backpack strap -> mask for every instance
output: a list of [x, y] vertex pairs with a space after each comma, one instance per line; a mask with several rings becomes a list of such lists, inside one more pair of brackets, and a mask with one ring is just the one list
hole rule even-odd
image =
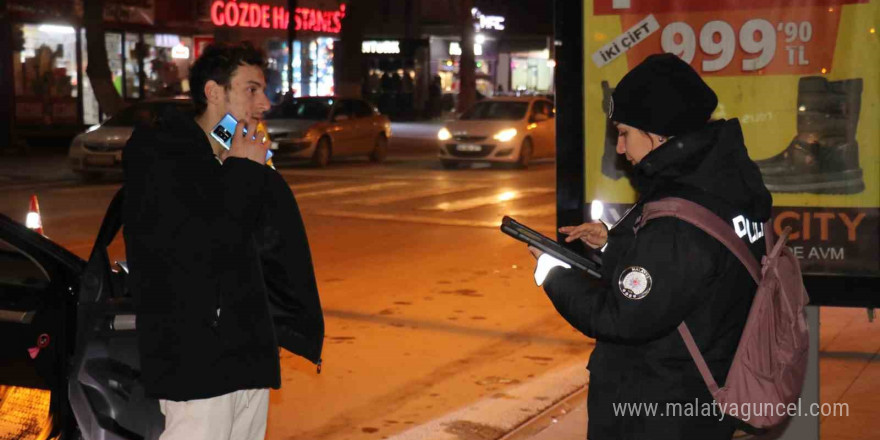
[[[684, 199], [669, 197], [645, 204], [641, 217], [637, 222], [637, 229], [643, 227], [649, 220], [660, 217], [674, 217], [687, 222], [699, 228], [726, 246], [741, 262], [749, 272], [757, 284], [761, 279], [761, 265], [748, 248], [746, 244], [735, 234], [732, 227], [710, 210], [696, 203]], [[765, 236], [767, 236], [768, 251], [769, 253], [771, 241], [765, 227]]]
[[[662, 217], [674, 217], [692, 224], [716, 239], [727, 247], [740, 261], [747, 269], [756, 283], [760, 282], [762, 271], [760, 265], [745, 243], [736, 235], [732, 227], [714, 213], [701, 205], [684, 199], [670, 197], [645, 204], [641, 217], [636, 221], [636, 232], [652, 219]], [[677, 328], [706, 385], [713, 396], [718, 393], [719, 387], [713, 376], [690, 331], [685, 322], [681, 322]], [[773, 241], [765, 226], [765, 235], [769, 253]]]

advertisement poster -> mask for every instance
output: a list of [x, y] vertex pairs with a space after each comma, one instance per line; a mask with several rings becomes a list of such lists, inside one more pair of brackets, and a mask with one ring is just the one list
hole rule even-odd
[[613, 223], [638, 198], [626, 177], [628, 164], [615, 154], [616, 130], [606, 117], [612, 90], [625, 73], [653, 53], [674, 53], [694, 67], [720, 98], [713, 119], [739, 118], [750, 157], [759, 164], [765, 184], [773, 194], [773, 226], [778, 234], [786, 225], [793, 229], [789, 244], [801, 259], [803, 273], [880, 277], [880, 236], [878, 232], [878, 210], [880, 206], [880, 33], [880, 0], [742, 0], [651, 2], [640, 0], [586, 0], [584, 38], [586, 157], [586, 201], [601, 200], [609, 207], [602, 219]]

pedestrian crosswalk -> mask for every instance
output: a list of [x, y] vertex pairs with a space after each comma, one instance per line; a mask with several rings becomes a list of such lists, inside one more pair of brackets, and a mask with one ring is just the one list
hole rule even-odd
[[503, 190], [492, 195], [475, 197], [448, 202], [443, 202], [435, 205], [422, 207], [419, 209], [428, 210], [433, 210], [449, 212], [455, 212], [468, 210], [480, 207], [502, 203], [517, 200], [537, 194], [545, 194], [554, 192], [554, 189], [544, 188], [532, 188], [518, 191], [510, 190]]
[[386, 189], [411, 185], [406, 182], [392, 181], [390, 182], [374, 183], [360, 184], [335, 188], [314, 190], [312, 191], [305, 191], [298, 195], [298, 199], [346, 195], [384, 190]]
[[[370, 175], [355, 173], [348, 175], [338, 171], [324, 175], [297, 171], [282, 173], [295, 196], [304, 215], [384, 221], [391, 221], [456, 226], [485, 227], [498, 227], [504, 214], [521, 219], [537, 229], [554, 230], [556, 208], [554, 188], [548, 186], [545, 179], [542, 185], [531, 185], [522, 176], [474, 175], [455, 174], [447, 175], [424, 173], [374, 173]], [[56, 217], [66, 210], [81, 214], [66, 202], [85, 197], [103, 197], [109, 200], [121, 185], [117, 182], [94, 185], [56, 186], [40, 191], [41, 197], [48, 197], [49, 205], [55, 207]], [[12, 212], [23, 206], [30, 193], [20, 191], [6, 203], [0, 203], [0, 207]], [[97, 211], [87, 213], [91, 216], [104, 209], [104, 205]]]
[[469, 185], [465, 184], [459, 186], [445, 187], [411, 188], [407, 191], [394, 194], [383, 194], [356, 200], [350, 200], [343, 203], [369, 206], [376, 206], [422, 198], [467, 192], [491, 188], [490, 186], [473, 184]]
[[443, 179], [408, 178], [400, 176], [390, 180], [385, 176], [343, 178], [337, 175], [322, 180], [303, 182], [293, 181], [290, 185], [304, 215], [311, 215], [362, 219], [369, 220], [411, 222], [454, 226], [497, 227], [504, 215], [526, 218], [533, 224], [537, 222], [545, 227], [552, 228], [555, 221], [555, 189], [551, 187], [526, 187], [521, 183], [508, 181], [501, 184], [485, 181], [459, 182]]

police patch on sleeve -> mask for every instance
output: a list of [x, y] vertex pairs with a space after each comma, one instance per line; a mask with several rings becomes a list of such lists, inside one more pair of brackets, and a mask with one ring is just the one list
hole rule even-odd
[[625, 269], [621, 274], [619, 280], [619, 288], [623, 296], [635, 300], [639, 300], [647, 296], [651, 289], [652, 285], [652, 278], [648, 271], [641, 267], [636, 266], [632, 266]]

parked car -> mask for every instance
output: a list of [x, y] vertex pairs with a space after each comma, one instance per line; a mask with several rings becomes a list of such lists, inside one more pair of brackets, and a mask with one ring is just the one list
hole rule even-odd
[[133, 132], [135, 125], [142, 122], [149, 122], [163, 113], [168, 106], [174, 106], [185, 112], [192, 113], [193, 105], [190, 99], [181, 97], [141, 101], [130, 106], [100, 124], [91, 127], [84, 133], [78, 135], [72, 140], [69, 150], [69, 160], [73, 171], [85, 179], [90, 180], [96, 179], [109, 172], [117, 172], [121, 171], [122, 150]]
[[79, 440], [153, 440], [158, 438], [164, 428], [164, 420], [156, 399], [146, 398], [139, 377], [139, 362], [135, 331], [133, 300], [125, 287], [126, 265], [120, 261], [112, 267], [106, 249], [121, 227], [121, 191], [111, 203], [87, 262], [40, 234], [0, 213], [0, 335], [0, 408], [3, 421], [15, 419], [17, 423], [0, 424], [0, 438]]
[[265, 122], [277, 156], [310, 159], [315, 166], [324, 167], [335, 157], [364, 155], [374, 162], [382, 162], [387, 154], [388, 141], [391, 136], [391, 125], [389, 119], [364, 100], [332, 97], [303, 97], [301, 98], [290, 98], [275, 106], [265, 115]]
[[555, 113], [553, 103], [544, 97], [531, 97], [502, 97], [486, 99], [475, 104], [458, 118], [446, 124], [437, 133], [439, 149], [438, 156], [445, 168], [453, 168], [462, 163], [471, 162], [489, 162], [514, 164], [525, 169], [534, 158], [549, 157], [555, 156]]

